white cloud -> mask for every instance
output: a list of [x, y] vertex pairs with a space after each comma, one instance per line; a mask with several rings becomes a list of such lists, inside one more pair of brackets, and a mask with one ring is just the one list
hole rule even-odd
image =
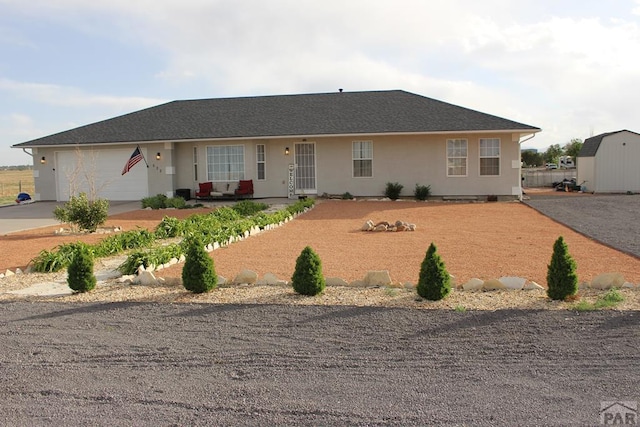
[[129, 111], [144, 108], [164, 102], [165, 100], [154, 98], [132, 97], [121, 97], [109, 95], [89, 94], [78, 88], [49, 84], [26, 82], [20, 82], [8, 79], [0, 78], [0, 92], [6, 92], [23, 99], [27, 99], [34, 103], [54, 106], [84, 108], [90, 107], [101, 108], [105, 108], [115, 111]]

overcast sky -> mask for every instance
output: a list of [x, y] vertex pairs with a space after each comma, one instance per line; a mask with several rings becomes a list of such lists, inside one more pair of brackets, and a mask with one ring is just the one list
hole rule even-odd
[[544, 150], [550, 145], [621, 129], [640, 132], [640, 112], [637, 101], [640, 90], [640, 0], [225, 0], [0, 0], [0, 165], [32, 164], [30, 156], [11, 145], [169, 101], [187, 99], [325, 92], [400, 89], [540, 127], [543, 131], [522, 146]]

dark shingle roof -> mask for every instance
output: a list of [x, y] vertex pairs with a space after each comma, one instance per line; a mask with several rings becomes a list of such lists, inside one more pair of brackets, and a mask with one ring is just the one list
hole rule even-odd
[[596, 154], [603, 139], [608, 136], [623, 132], [636, 133], [626, 130], [617, 131], [605, 133], [588, 138], [584, 141], [583, 145], [577, 157], [594, 157]]
[[359, 134], [438, 132], [445, 131], [505, 131], [538, 132], [539, 128], [403, 91], [349, 92], [192, 100], [175, 101], [30, 141], [14, 145], [18, 147], [126, 142], [163, 141], [197, 139], [208, 139]]

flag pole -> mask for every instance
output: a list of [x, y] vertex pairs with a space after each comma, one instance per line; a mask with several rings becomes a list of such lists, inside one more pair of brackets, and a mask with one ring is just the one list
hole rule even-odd
[[137, 146], [138, 150], [139, 150], [142, 157], [145, 163], [147, 168], [149, 168], [149, 165], [142, 151], [139, 146], [138, 144]]

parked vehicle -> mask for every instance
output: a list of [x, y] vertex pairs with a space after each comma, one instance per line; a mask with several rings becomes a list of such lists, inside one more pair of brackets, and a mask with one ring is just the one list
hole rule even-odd
[[576, 167], [572, 157], [570, 156], [561, 156], [559, 159], [559, 164], [560, 168], [570, 169]]
[[557, 169], [558, 167], [558, 165], [554, 163], [546, 163], [545, 167], [548, 169]]

